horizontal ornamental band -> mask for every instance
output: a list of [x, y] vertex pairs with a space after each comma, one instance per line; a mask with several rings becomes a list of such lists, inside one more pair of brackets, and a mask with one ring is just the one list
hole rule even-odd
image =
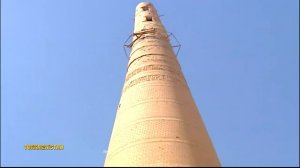
[[181, 74], [173, 68], [170, 67], [165, 65], [145, 65], [147, 66], [140, 67], [134, 70], [130, 73], [127, 76], [125, 81], [127, 81], [133, 76], [139, 73], [144, 71], [155, 70], [162, 70], [172, 72], [177, 75], [180, 76], [181, 76]]
[[132, 80], [129, 84], [125, 86], [123, 92], [126, 92], [126, 90], [137, 84], [144, 82], [151, 81], [169, 81], [178, 82], [182, 81], [177, 77], [168, 75], [157, 74], [153, 74], [155, 75], [149, 75], [143, 76], [134, 80]]
[[[158, 62], [160, 61], [168, 63], [169, 62], [171, 63], [172, 61], [175, 65], [176, 63], [176, 66], [180, 68], [180, 66], [175, 58], [168, 57], [167, 55], [163, 54], [157, 54], [154, 53], [150, 54], [144, 54], [138, 57], [133, 59], [128, 65], [127, 70], [128, 70], [131, 65], [136, 65], [135, 63], [141, 60], [142, 59], [147, 59], [142, 61], [144, 62], [147, 61], [151, 61]], [[161, 59], [157, 58], [159, 57], [163, 59]]]

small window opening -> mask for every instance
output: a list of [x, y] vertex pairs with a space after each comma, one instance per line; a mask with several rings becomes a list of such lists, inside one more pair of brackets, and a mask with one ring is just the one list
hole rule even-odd
[[142, 10], [145, 11], [149, 10], [148, 6], [144, 6], [140, 8], [144, 9]]
[[146, 16], [146, 21], [152, 21], [152, 16]]

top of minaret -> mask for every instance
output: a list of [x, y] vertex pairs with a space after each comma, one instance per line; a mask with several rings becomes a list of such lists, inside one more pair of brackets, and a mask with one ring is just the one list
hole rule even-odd
[[135, 21], [134, 32], [137, 33], [147, 29], [161, 29], [164, 33], [163, 26], [160, 21], [157, 11], [152, 3], [148, 2], [139, 2], [141, 3], [137, 4], [135, 14]]
[[148, 5], [154, 6], [149, 2], [140, 2], [136, 7], [136, 9], [140, 8], [144, 6], [150, 6]]
[[146, 11], [151, 8], [152, 11], [156, 11], [156, 10], [152, 3], [148, 2], [140, 2], [136, 7], [136, 13], [140, 13], [141, 12]]

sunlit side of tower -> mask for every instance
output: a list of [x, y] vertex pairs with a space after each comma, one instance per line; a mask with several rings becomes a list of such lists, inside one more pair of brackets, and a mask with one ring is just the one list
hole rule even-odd
[[183, 75], [179, 64], [170, 44], [168, 35], [158, 16], [155, 7], [150, 3], [143, 2], [138, 4], [136, 8], [134, 34], [133, 40], [130, 45], [131, 49], [130, 58], [128, 64], [126, 77], [120, 101], [118, 108], [105, 162], [105, 166], [221, 166], [208, 134]]

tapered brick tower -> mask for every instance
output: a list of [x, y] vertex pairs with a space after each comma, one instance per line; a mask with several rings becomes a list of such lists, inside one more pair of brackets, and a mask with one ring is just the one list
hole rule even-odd
[[168, 35], [158, 16], [155, 7], [150, 3], [141, 2], [136, 6], [134, 34], [132, 43], [130, 44], [131, 50], [126, 77], [120, 101], [117, 112], [109, 147], [105, 162], [105, 166], [220, 166], [218, 158], [202, 120], [183, 75], [179, 64], [168, 39]]

